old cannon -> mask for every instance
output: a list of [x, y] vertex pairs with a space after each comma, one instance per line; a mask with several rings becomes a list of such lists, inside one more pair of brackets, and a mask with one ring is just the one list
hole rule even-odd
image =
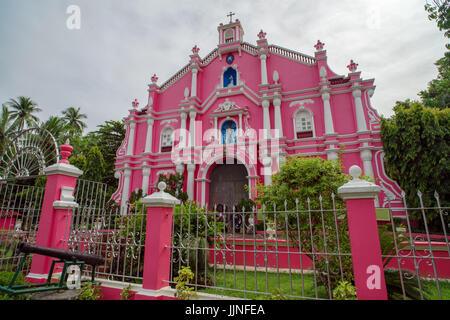
[[[67, 285], [68, 272], [69, 267], [75, 265], [79, 266], [81, 276], [85, 265], [89, 265], [92, 267], [91, 274], [91, 278], [90, 282], [95, 283], [95, 267], [104, 263], [104, 259], [102, 256], [98, 255], [44, 247], [25, 243], [20, 243], [17, 248], [21, 252], [25, 254], [20, 261], [17, 269], [9, 285], [0, 287], [0, 291], [6, 292], [10, 294], [18, 294], [29, 293], [53, 290], [62, 290], [70, 288]], [[21, 285], [14, 285], [18, 275], [21, 271], [26, 259], [29, 254], [36, 254], [56, 258], [51, 264], [50, 270], [45, 283]], [[62, 270], [58, 282], [52, 282], [53, 273], [56, 263], [63, 263]]]

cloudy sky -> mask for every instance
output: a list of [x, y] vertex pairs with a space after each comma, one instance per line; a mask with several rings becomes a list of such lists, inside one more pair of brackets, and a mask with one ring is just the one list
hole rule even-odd
[[[241, 0], [237, 1], [207, 0], [126, 0], [0, 0], [0, 103], [21, 95], [31, 97], [44, 110], [38, 115], [43, 121], [52, 115], [61, 115], [61, 111], [70, 106], [78, 107], [88, 115], [88, 131], [95, 130], [96, 126], [107, 120], [118, 120], [127, 115], [132, 101], [136, 97], [144, 106], [151, 77], [156, 72], [160, 85], [187, 63], [193, 46], [198, 44], [202, 58], [217, 46], [217, 25], [228, 22], [227, 13], [233, 11], [241, 22], [245, 32], [244, 40], [255, 45], [259, 29], [266, 31], [268, 42], [314, 56], [314, 45], [318, 39], [325, 43], [330, 67], [337, 73], [343, 75], [348, 72], [346, 67], [352, 58], [358, 63], [363, 79], [375, 78], [376, 90], [371, 102], [381, 115], [390, 116], [395, 100], [416, 99], [419, 91], [427, 87], [427, 83], [438, 75], [434, 62], [444, 55], [446, 40], [434, 22], [428, 20], [424, 8], [425, 0], [315, 0]], [[66, 22], [72, 15], [66, 11], [70, 5], [77, 5], [81, 12], [79, 29], [69, 29]]]

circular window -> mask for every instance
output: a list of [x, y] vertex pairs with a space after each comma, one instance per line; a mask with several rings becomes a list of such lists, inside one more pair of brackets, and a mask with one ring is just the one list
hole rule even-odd
[[234, 56], [231, 54], [229, 54], [226, 59], [226, 62], [229, 64], [233, 63], [234, 59]]

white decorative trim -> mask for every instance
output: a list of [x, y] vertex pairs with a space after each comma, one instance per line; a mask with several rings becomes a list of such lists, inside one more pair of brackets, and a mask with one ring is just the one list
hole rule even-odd
[[350, 199], [375, 198], [381, 190], [379, 186], [371, 182], [364, 180], [358, 178], [362, 172], [361, 168], [355, 165], [349, 168], [349, 173], [352, 177], [352, 180], [342, 186], [338, 188], [338, 192], [339, 196], [345, 200]]
[[53, 205], [54, 209], [71, 209], [78, 208], [79, 205], [75, 202], [74, 203], [74, 198], [73, 194], [74, 188], [65, 186], [61, 186], [60, 200], [53, 202]]
[[170, 169], [168, 170], [159, 170], [156, 174], [157, 177], [162, 174], [166, 176], [168, 174], [175, 174], [175, 171]]
[[39, 280], [43, 279], [47, 279], [48, 278], [48, 274], [41, 274], [29, 273], [25, 278], [39, 279]]
[[75, 177], [78, 177], [83, 174], [83, 171], [72, 165], [59, 162], [57, 163], [52, 165], [48, 167], [44, 168], [44, 174], [49, 175], [54, 175], [58, 174], [63, 175]]
[[359, 86], [355, 86], [352, 90], [352, 94], [354, 98], [355, 109], [355, 115], [357, 122], [357, 124], [358, 132], [365, 131], [367, 131], [367, 125], [363, 108], [361, 96], [362, 94], [361, 88]]
[[181, 202], [179, 200], [168, 193], [164, 192], [164, 191], [166, 187], [167, 186], [165, 182], [159, 182], [158, 187], [159, 191], [145, 197], [141, 200], [142, 204], [146, 207], [173, 207]]
[[52, 203], [54, 204], [53, 205], [54, 209], [58, 209], [67, 210], [78, 208], [79, 206], [76, 202], [62, 201], [56, 201]]
[[74, 200], [73, 191], [74, 193], [74, 188], [72, 187], [63, 186], [61, 187], [60, 200], [63, 201], [68, 201], [73, 202]]
[[170, 297], [174, 297], [174, 293], [177, 291], [174, 289], [170, 288], [170, 286], [168, 286], [157, 290], [151, 290], [149, 289], [139, 288], [137, 292], [136, 291], [136, 295], [140, 295], [152, 297], [166, 296]]
[[224, 103], [218, 105], [220, 106], [213, 112], [226, 112], [235, 110], [239, 110], [242, 108], [240, 108], [233, 102], [228, 100], [228, 97]]
[[101, 278], [96, 278], [95, 280], [100, 282], [102, 287], [106, 287], [116, 289], [123, 289], [129, 286], [131, 291], [137, 291], [142, 290], [142, 284], [127, 283], [125, 282], [110, 280], [105, 279]]
[[294, 101], [289, 104], [290, 107], [299, 106], [301, 107], [299, 108], [305, 108], [304, 105], [307, 104], [314, 104], [314, 100], [310, 99], [301, 99], [303, 100], [298, 100]]
[[392, 185], [396, 186], [400, 190], [401, 190], [396, 181], [389, 178], [385, 171], [384, 164], [384, 150], [381, 149], [376, 152], [374, 156], [375, 158], [375, 167], [378, 180], [379, 178], [379, 183], [383, 191], [386, 195], [382, 207], [386, 208], [388, 206], [388, 202], [394, 203], [397, 202], [402, 203], [402, 198], [401, 194], [392, 187]]
[[167, 119], [162, 121], [161, 120], [160, 125], [163, 125], [167, 123], [168, 124], [173, 123], [171, 122], [177, 123], [178, 121], [178, 119]]

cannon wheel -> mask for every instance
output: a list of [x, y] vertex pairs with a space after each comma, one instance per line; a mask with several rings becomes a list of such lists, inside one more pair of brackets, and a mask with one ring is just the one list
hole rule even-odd
[[21, 131], [13, 137], [5, 148], [1, 151], [0, 162], [0, 178], [3, 179], [25, 177], [43, 174], [43, 169], [48, 166], [57, 162], [59, 158], [59, 150], [56, 140], [50, 132], [41, 128], [30, 128]]

